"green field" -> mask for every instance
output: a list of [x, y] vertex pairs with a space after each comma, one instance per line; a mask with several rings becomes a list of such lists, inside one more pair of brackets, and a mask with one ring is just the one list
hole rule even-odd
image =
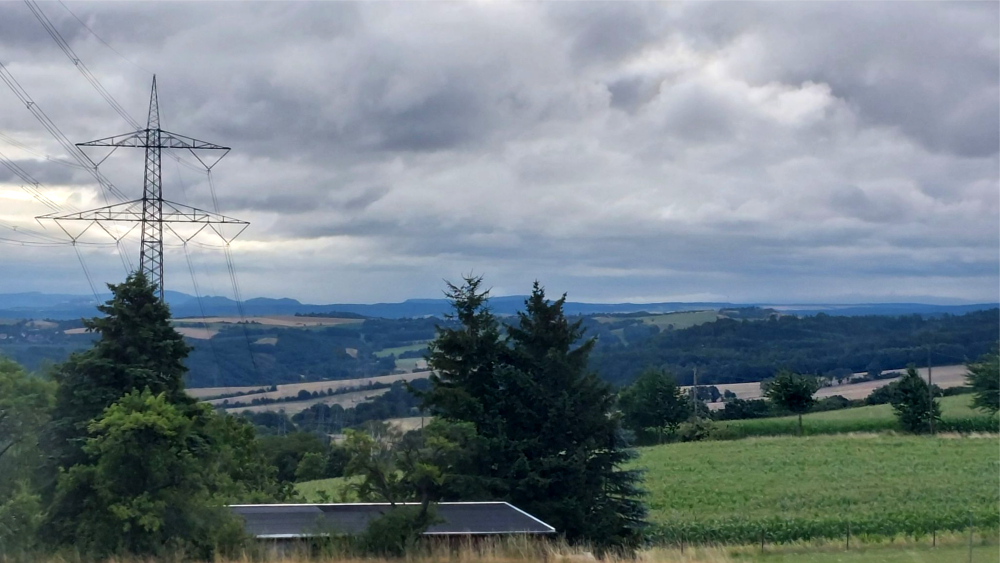
[[764, 528], [767, 541], [780, 543], [807, 539], [844, 537], [849, 520], [855, 535], [878, 537], [928, 534], [934, 530], [963, 530], [971, 516], [978, 527], [996, 531], [1000, 519], [997, 477], [1000, 473], [1000, 449], [995, 438], [939, 438], [869, 434], [865, 435], [762, 438], [735, 441], [673, 444], [642, 449], [638, 465], [647, 470], [645, 482], [654, 537], [663, 543], [752, 543]]
[[[804, 435], [838, 434], [856, 432], [879, 432], [900, 430], [891, 406], [886, 404], [808, 414], [803, 417], [803, 431]], [[1000, 432], [1000, 417], [992, 417], [971, 408], [972, 395], [959, 395], [941, 398], [942, 421], [937, 427], [943, 432]], [[730, 439], [759, 436], [796, 435], [798, 431], [797, 416], [718, 422], [717, 427], [717, 438]]]
[[422, 342], [409, 345], [389, 348], [385, 348], [374, 353], [375, 356], [380, 357], [385, 357], [391, 355], [395, 355], [398, 357], [401, 353], [413, 351], [420, 351], [426, 349], [428, 345], [428, 342]]
[[[631, 317], [638, 320], [645, 324], [658, 326], [662, 330], [667, 330], [670, 325], [673, 325], [673, 329], [678, 330], [683, 329], [717, 320], [720, 317], [716, 311], [684, 311], [636, 317]], [[593, 319], [603, 323], [618, 322], [626, 319], [630, 317], [601, 316]]]
[[329, 502], [353, 502], [358, 500], [356, 494], [348, 486], [353, 480], [345, 478], [332, 478], [296, 483], [295, 488], [296, 493], [306, 502], [319, 502], [323, 501], [323, 491], [328, 495]]

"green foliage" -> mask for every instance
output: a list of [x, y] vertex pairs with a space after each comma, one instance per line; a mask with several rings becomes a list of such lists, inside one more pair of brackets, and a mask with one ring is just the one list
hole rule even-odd
[[975, 391], [974, 407], [995, 415], [1000, 409], [1000, 357], [996, 350], [991, 353], [983, 355], [977, 362], [968, 365], [967, 382]]
[[395, 503], [415, 501], [425, 507], [447, 495], [449, 489], [467, 477], [460, 472], [468, 464], [469, 448], [475, 438], [475, 431], [471, 424], [434, 419], [427, 427], [404, 434], [397, 427], [382, 423], [369, 423], [364, 431], [349, 430], [344, 448], [350, 456], [344, 474], [360, 478], [353, 486], [360, 499]]
[[337, 444], [333, 444], [328, 451], [326, 460], [325, 477], [332, 478], [342, 477], [345, 473], [346, 466], [350, 459], [350, 454], [347, 449]]
[[13, 493], [0, 500], [0, 560], [4, 559], [5, 555], [13, 555], [30, 551], [38, 546], [38, 532], [44, 520], [44, 510], [40, 496], [34, 493], [23, 480], [14, 485]]
[[269, 464], [277, 468], [277, 480], [289, 483], [296, 481], [296, 472], [304, 456], [311, 453], [322, 455], [326, 452], [327, 447], [322, 438], [314, 434], [303, 432], [294, 432], [283, 436], [273, 435], [260, 437], [261, 450]]
[[327, 476], [326, 468], [327, 464], [327, 460], [326, 456], [318, 452], [308, 452], [303, 455], [296, 468], [295, 475], [295, 481], [298, 482], [321, 479]]
[[679, 425], [691, 416], [691, 402], [677, 384], [673, 376], [661, 370], [650, 369], [642, 373], [635, 382], [620, 393], [618, 402], [622, 413], [622, 421], [624, 426], [634, 431], [641, 441], [648, 443], [661, 443], [675, 433]]
[[142, 273], [133, 273], [121, 284], [108, 286], [113, 297], [97, 309], [106, 316], [83, 320], [84, 326], [101, 336], [90, 349], [74, 354], [54, 371], [54, 378], [59, 383], [51, 429], [47, 436], [47, 447], [52, 453], [56, 467], [66, 469], [85, 459], [81, 449], [90, 421], [100, 415], [104, 409], [134, 389], [148, 389], [155, 394], [164, 393], [170, 403], [181, 404], [194, 402], [184, 393], [183, 376], [186, 370], [182, 362], [190, 349], [171, 325], [169, 308], [155, 295], [155, 288]]
[[[594, 352], [591, 365], [604, 379], [617, 385], [627, 385], [649, 366], [658, 366], [675, 374], [682, 385], [691, 384], [691, 366], [698, 365], [700, 382], [715, 384], [760, 381], [772, 375], [776, 366], [783, 366], [797, 373], [825, 374], [842, 367], [860, 373], [870, 366], [874, 371], [904, 367], [911, 362], [923, 366], [927, 356], [926, 342], [936, 342], [930, 349], [935, 357], [974, 358], [992, 350], [1000, 337], [1000, 326], [997, 322], [997, 309], [954, 316], [835, 316], [820, 314], [804, 317], [787, 316], [758, 322], [724, 319], [680, 330], [667, 330], [637, 343], [627, 345], [614, 335], [600, 332], [600, 341]], [[587, 324], [595, 331], [601, 330], [600, 322]]]
[[818, 379], [814, 377], [796, 374], [787, 370], [782, 370], [772, 379], [766, 385], [762, 385], [766, 398], [776, 405], [799, 416], [799, 433], [802, 433], [801, 415], [809, 411], [815, 402], [814, 396], [820, 385]]
[[912, 433], [922, 433], [930, 430], [932, 420], [936, 421], [941, 419], [940, 405], [932, 396], [930, 387], [919, 375], [914, 367], [910, 366], [904, 376], [897, 383], [898, 387], [890, 402], [902, 428]]
[[571, 541], [587, 540], [599, 548], [636, 545], [643, 522], [644, 508], [639, 499], [640, 473], [622, 467], [634, 455], [628, 448], [617, 417], [612, 415], [614, 396], [609, 387], [586, 369], [594, 340], [582, 341], [581, 321], [570, 323], [563, 312], [565, 297], [550, 303], [537, 282], [515, 324], [508, 327], [508, 341], [501, 341], [498, 320], [488, 310], [488, 291], [481, 290], [482, 278], [468, 276], [462, 288], [449, 284], [448, 296], [452, 301], [458, 326], [441, 328], [430, 346], [431, 389], [423, 394], [425, 404], [438, 418], [471, 423], [477, 431], [472, 463], [465, 471], [469, 478], [451, 490], [451, 495], [506, 500], [552, 524]]
[[[803, 434], [808, 436], [830, 434], [897, 432], [902, 429], [890, 405], [886, 404], [807, 414], [803, 416]], [[972, 396], [960, 395], [941, 399], [942, 418], [937, 427], [938, 431], [963, 433], [984, 432], [997, 433], [1000, 429], [1000, 419], [977, 412], [970, 407]], [[799, 431], [797, 416], [741, 420], [719, 421], [713, 435], [713, 439], [728, 440], [751, 437], [796, 435]]]
[[715, 424], [712, 420], [704, 418], [696, 418], [692, 420], [681, 424], [680, 423], [677, 434], [677, 438], [683, 442], [692, 442], [716, 439], [718, 432]]
[[139, 554], [156, 554], [178, 549], [198, 557], [208, 557], [219, 543], [239, 539], [241, 526], [223, 506], [227, 481], [217, 469], [218, 452], [209, 446], [201, 430], [206, 419], [214, 416], [206, 405], [188, 412], [170, 402], [164, 392], [155, 395], [148, 389], [142, 392], [133, 391], [105, 409], [104, 413], [89, 425], [90, 436], [82, 449], [89, 462], [76, 465], [60, 475], [53, 511], [60, 513], [53, 530], [62, 541], [94, 554], [126, 553]]
[[645, 468], [652, 524], [651, 539], [670, 543], [693, 542], [741, 544], [759, 542], [761, 530], [765, 529], [768, 543], [843, 537], [850, 519], [853, 534], [887, 537], [966, 529], [971, 511], [975, 525], [995, 530], [1000, 519], [1000, 494], [995, 481], [1000, 468], [995, 439], [949, 439], [909, 436], [874, 435], [870, 436], [820, 436], [743, 440], [711, 444], [679, 443], [641, 449], [637, 465]]
[[15, 486], [19, 480], [32, 480], [37, 476], [42, 457], [38, 447], [39, 434], [48, 422], [54, 399], [55, 386], [49, 381], [28, 375], [19, 365], [0, 356], [0, 475], [5, 476], [0, 481], [0, 504], [15, 492]]
[[360, 546], [364, 552], [370, 555], [382, 557], [401, 557], [413, 551], [421, 535], [426, 531], [428, 527], [440, 521], [436, 516], [432, 507], [426, 510], [416, 506], [397, 506], [389, 509], [379, 517], [370, 521], [366, 530], [360, 537]]

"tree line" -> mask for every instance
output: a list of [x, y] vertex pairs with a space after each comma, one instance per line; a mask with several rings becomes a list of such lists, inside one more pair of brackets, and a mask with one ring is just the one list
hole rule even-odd
[[[142, 273], [134, 273], [122, 284], [109, 286], [113, 298], [98, 308], [102, 316], [83, 321], [95, 336], [92, 346], [53, 368], [47, 378], [30, 375], [11, 361], [0, 362], [0, 499], [0, 553], [69, 548], [94, 558], [118, 554], [177, 555], [205, 559], [246, 542], [240, 521], [225, 508], [232, 503], [285, 501], [294, 495], [289, 481], [329, 470], [331, 464], [361, 478], [358, 494], [391, 502], [420, 501], [420, 511], [392, 511], [371, 527], [364, 543], [374, 551], [411, 541], [433, 521], [433, 503], [445, 500], [506, 500], [554, 525], [570, 542], [589, 542], [601, 549], [632, 548], [640, 541], [645, 518], [639, 472], [627, 466], [634, 455], [619, 421], [613, 389], [586, 368], [594, 341], [584, 339], [579, 322], [571, 322], [562, 311], [566, 297], [550, 302], [537, 284], [516, 324], [504, 328], [489, 310], [489, 298], [480, 278], [467, 278], [461, 286], [448, 286], [455, 313], [450, 321], [437, 328], [428, 359], [435, 372], [425, 386], [417, 384], [405, 390], [436, 421], [424, 429], [399, 436], [371, 424], [368, 432], [350, 431], [347, 446], [330, 455], [320, 438], [303, 433], [261, 441], [251, 421], [216, 411], [188, 396], [184, 389], [185, 359], [191, 349], [170, 324], [170, 312]], [[311, 440], [324, 448], [301, 456], [294, 440]]]

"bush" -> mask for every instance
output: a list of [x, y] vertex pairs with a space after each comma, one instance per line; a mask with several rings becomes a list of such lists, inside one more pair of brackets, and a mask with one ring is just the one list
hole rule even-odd
[[679, 427], [676, 435], [681, 442], [689, 442], [718, 439], [715, 423], [711, 420], [698, 418], [690, 422], [682, 423]]
[[390, 509], [381, 516], [369, 522], [366, 530], [359, 538], [360, 547], [366, 554], [382, 557], [401, 557], [412, 550], [421, 536], [429, 526], [440, 521], [431, 505], [425, 512], [418, 506], [399, 506]]

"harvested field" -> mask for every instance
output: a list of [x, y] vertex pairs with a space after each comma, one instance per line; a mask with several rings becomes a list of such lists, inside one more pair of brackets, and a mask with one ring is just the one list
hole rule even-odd
[[[331, 389], [335, 390], [356, 387], [363, 387], [373, 383], [383, 384], [398, 381], [409, 381], [430, 376], [428, 372], [419, 372], [417, 373], [397, 374], [353, 379], [330, 381], [320, 381], [304, 383], [277, 385], [277, 391], [259, 393], [253, 393], [267, 386], [259, 385], [255, 386], [235, 387], [193, 388], [187, 390], [188, 394], [195, 398], [204, 399], [239, 393], [252, 393], [254, 394], [240, 397], [244, 402], [248, 402], [254, 398], [268, 398], [272, 399], [295, 396], [302, 390], [311, 392]], [[216, 404], [222, 401], [218, 399], [208, 400], [209, 404]]]
[[[361, 323], [364, 319], [355, 319], [324, 317], [301, 317], [290, 315], [276, 315], [272, 316], [245, 317], [245, 321], [262, 325], [284, 327], [308, 327], [333, 326], [347, 324]], [[173, 323], [212, 323], [235, 324], [241, 322], [240, 317], [208, 317], [196, 318], [187, 318], [173, 319]]]
[[75, 328], [64, 330], [63, 333], [72, 335], [73, 334], [83, 334], [87, 333], [87, 329], [84, 327], [77, 327], [79, 328]]
[[183, 327], [175, 327], [175, 330], [183, 336], [194, 339], [206, 340], [210, 339], [218, 333], [219, 329], [216, 327], [197, 327], [193, 326], [189, 327], [185, 326]]
[[263, 337], [254, 341], [254, 344], [263, 345], [276, 345], [278, 340], [276, 337]]
[[[815, 394], [819, 398], [841, 395], [848, 399], [864, 399], [874, 390], [897, 380], [898, 378], [845, 384], [822, 388]], [[934, 384], [942, 388], [958, 387], [965, 384], [965, 375], [967, 370], [965, 365], [933, 366], [932, 380]], [[762, 398], [759, 381], [749, 383], [725, 384], [714, 385], [723, 393], [728, 389], [736, 394], [739, 399], [749, 400]], [[724, 407], [722, 401], [715, 403], [709, 403], [709, 409], [716, 410]], [[926, 379], [927, 373], [927, 368], [917, 368], [918, 373]], [[905, 369], [886, 371], [898, 371], [902, 373]], [[863, 376], [863, 373], [856, 373], [855, 376]], [[685, 390], [691, 388], [686, 386]]]
[[[230, 408], [225, 409], [227, 413], [235, 414], [247, 411], [254, 412], [284, 412], [289, 415], [294, 415], [316, 404], [339, 405], [344, 408], [351, 408], [360, 403], [366, 402], [387, 392], [389, 389], [377, 389], [352, 392], [300, 401], [284, 402], [278, 402], [262, 405], [254, 405]], [[247, 397], [230, 398], [230, 402], [240, 400], [250, 402]]]
[[418, 429], [425, 425], [430, 423], [433, 417], [429, 416], [425, 417], [418, 417], [409, 417], [389, 419], [385, 421], [385, 422], [398, 428], [402, 431], [405, 432]]

